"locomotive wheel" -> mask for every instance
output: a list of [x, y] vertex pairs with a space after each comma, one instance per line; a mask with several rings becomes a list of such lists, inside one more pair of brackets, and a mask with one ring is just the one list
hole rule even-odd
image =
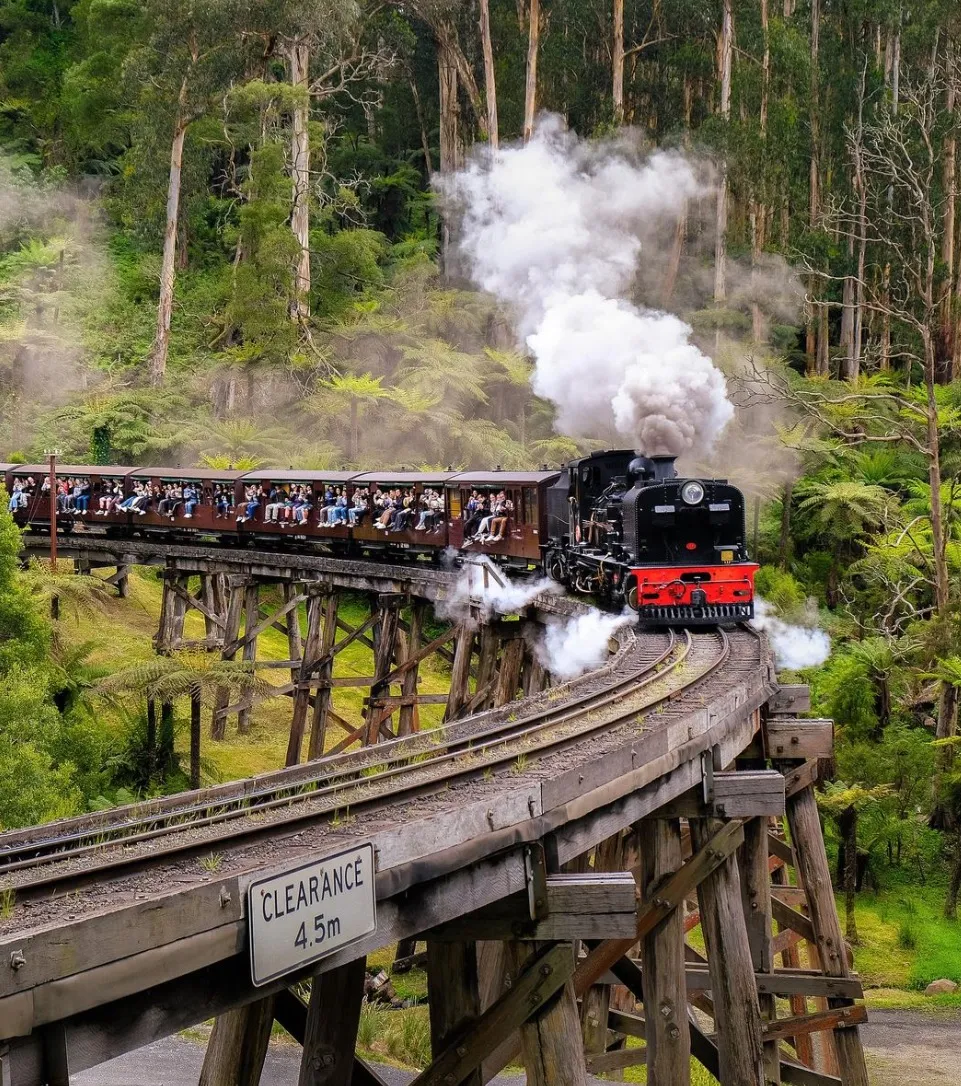
[[567, 584], [567, 573], [564, 561], [560, 555], [555, 553], [551, 555], [548, 561], [548, 573], [551, 578], [559, 583], [563, 584]]
[[638, 595], [638, 586], [636, 578], [633, 576], [626, 577], [624, 588], [624, 602], [630, 609], [636, 612], [639, 608]]

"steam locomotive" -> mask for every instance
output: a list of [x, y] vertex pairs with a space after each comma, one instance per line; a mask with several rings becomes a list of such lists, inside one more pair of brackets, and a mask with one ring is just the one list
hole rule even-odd
[[[247, 472], [213, 469], [71, 465], [58, 466], [58, 531], [98, 533], [117, 538], [213, 539], [220, 544], [391, 560], [440, 562], [449, 549], [485, 557], [519, 571], [541, 570], [574, 591], [592, 595], [608, 606], [633, 608], [641, 625], [709, 625], [743, 622], [753, 617], [753, 579], [757, 568], [746, 552], [744, 502], [741, 492], [724, 480], [679, 479], [672, 456], [642, 457], [630, 451], [606, 451], [574, 460], [559, 471], [313, 471], [273, 468]], [[49, 531], [51, 504], [47, 465], [0, 465], [14, 518], [22, 527]], [[471, 534], [478, 505], [486, 502], [504, 514], [497, 533]], [[369, 508], [348, 519], [327, 516], [335, 493], [348, 502], [359, 492]], [[410, 514], [392, 519], [381, 514], [379, 500], [385, 495]], [[297, 521], [286, 515], [294, 492], [301, 509]]]

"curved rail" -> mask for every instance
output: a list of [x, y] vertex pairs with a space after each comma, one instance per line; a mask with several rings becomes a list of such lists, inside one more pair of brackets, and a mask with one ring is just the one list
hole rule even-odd
[[453, 780], [485, 776], [510, 769], [522, 773], [532, 760], [541, 759], [595, 735], [638, 721], [640, 714], [663, 711], [663, 706], [714, 674], [729, 656], [729, 639], [722, 630], [670, 636], [665, 649], [641, 667], [630, 668], [599, 690], [590, 690], [559, 706], [542, 707], [520, 719], [506, 719], [488, 725], [471, 719], [311, 764], [311, 776], [290, 782], [281, 770], [270, 785], [220, 803], [192, 803], [159, 813], [130, 808], [128, 817], [109, 824], [65, 833], [64, 823], [52, 837], [19, 842], [0, 852], [0, 871], [19, 896], [56, 887], [61, 890], [74, 883], [184, 853], [207, 849], [350, 809], [351, 814], [388, 802], [441, 791]]

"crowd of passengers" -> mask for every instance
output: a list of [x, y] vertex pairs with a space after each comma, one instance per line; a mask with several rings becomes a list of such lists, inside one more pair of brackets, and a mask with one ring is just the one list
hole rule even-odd
[[474, 490], [464, 508], [464, 546], [500, 542], [508, 531], [514, 508], [513, 503], [503, 489], [495, 494]]
[[[418, 494], [411, 489], [397, 488], [371, 491], [369, 487], [356, 488], [349, 498], [347, 488], [330, 484], [316, 498], [318, 507], [314, 524], [320, 528], [362, 524], [369, 514], [373, 528], [387, 532], [415, 531], [432, 532], [443, 526], [445, 514], [444, 493], [430, 487]], [[242, 502], [236, 509], [233, 488], [227, 483], [215, 483], [211, 495], [216, 520], [235, 516], [236, 524], [248, 523], [263, 508], [263, 522], [284, 527], [310, 527], [315, 498], [309, 485], [246, 485]], [[131, 494], [125, 496], [122, 480], [105, 479], [93, 497], [94, 515], [105, 516], [115, 513], [145, 515], [151, 510], [172, 521], [178, 516], [191, 520], [205, 497], [200, 483], [135, 483]], [[464, 546], [502, 541], [507, 532], [515, 508], [504, 490], [494, 493], [473, 490], [464, 508]], [[90, 479], [70, 476], [57, 482], [57, 511], [70, 515], [89, 515], [92, 495]], [[26, 507], [38, 488], [35, 478], [15, 479], [8, 506], [11, 513]], [[43, 477], [40, 488], [41, 500], [49, 501], [49, 477]]]
[[[253, 520], [262, 507], [264, 524], [277, 524], [282, 528], [315, 526], [321, 528], [361, 525], [369, 515], [374, 528], [390, 532], [409, 530], [431, 532], [443, 527], [445, 506], [442, 492], [429, 488], [420, 493], [399, 488], [383, 491], [360, 487], [348, 496], [348, 487], [329, 484], [316, 497], [307, 484], [271, 485], [269, 489], [260, 484], [253, 484], [246, 487], [236, 520], [239, 525]], [[316, 502], [316, 518], [310, 519]]]

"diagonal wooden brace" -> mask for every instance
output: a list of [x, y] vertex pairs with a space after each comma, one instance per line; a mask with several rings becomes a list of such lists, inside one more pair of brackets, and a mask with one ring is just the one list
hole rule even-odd
[[414, 1079], [410, 1086], [458, 1086], [492, 1052], [519, 1027], [536, 1013], [570, 978], [573, 966], [572, 950], [568, 944], [549, 944], [531, 959], [506, 993], [472, 1023], [466, 1035], [457, 1038], [434, 1059], [430, 1066]]
[[573, 979], [576, 995], [581, 996], [640, 940], [650, 932], [667, 916], [707, 877], [743, 844], [743, 827], [741, 821], [732, 821], [726, 825], [661, 885], [653, 899], [642, 904], [639, 910], [636, 938], [630, 939], [607, 940], [597, 945], [577, 967]]

